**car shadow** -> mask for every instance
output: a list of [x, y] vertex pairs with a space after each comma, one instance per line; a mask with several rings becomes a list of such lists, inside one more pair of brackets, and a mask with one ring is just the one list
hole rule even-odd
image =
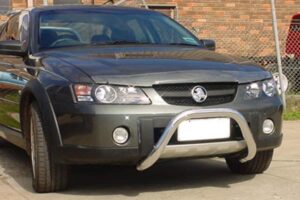
[[[61, 192], [61, 194], [68, 195], [122, 195], [132, 197], [137, 196], [142, 193], [151, 192], [170, 191], [194, 188], [209, 187], [213, 187], [230, 188], [231, 184], [242, 182], [252, 179], [254, 175], [240, 175], [232, 174], [227, 168], [224, 159], [198, 159], [196, 160], [171, 160], [167, 162], [163, 161], [156, 164], [150, 169], [140, 172], [131, 166], [96, 166], [92, 165], [76, 166], [72, 166], [70, 173], [70, 184], [68, 190]], [[31, 193], [33, 192], [31, 185], [31, 172], [29, 159], [24, 151], [11, 145], [0, 146], [0, 168], [2, 171], [0, 177], [7, 176], [11, 178], [23, 189]]]

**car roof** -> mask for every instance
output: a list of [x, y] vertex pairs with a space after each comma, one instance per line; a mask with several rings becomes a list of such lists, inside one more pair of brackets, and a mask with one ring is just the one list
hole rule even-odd
[[93, 10], [102, 11], [100, 10], [107, 11], [113, 11], [128, 12], [132, 13], [133, 12], [140, 12], [153, 13], [157, 13], [156, 11], [144, 9], [142, 8], [127, 7], [123, 6], [112, 6], [94, 5], [52, 5], [54, 6], [49, 6], [35, 7], [30, 10], [35, 11], [46, 11], [65, 10]]

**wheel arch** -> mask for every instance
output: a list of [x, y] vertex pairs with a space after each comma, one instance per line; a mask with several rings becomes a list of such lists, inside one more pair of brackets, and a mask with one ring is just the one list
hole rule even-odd
[[38, 105], [41, 117], [45, 135], [46, 139], [47, 139], [49, 148], [52, 149], [53, 145], [58, 146], [62, 145], [59, 128], [57, 122], [55, 113], [50, 99], [47, 92], [41, 83], [37, 79], [33, 79], [28, 82], [22, 92], [20, 100], [20, 120], [22, 133], [27, 145], [26, 144], [26, 149], [28, 152], [30, 145], [30, 131], [30, 121], [27, 119], [30, 119], [30, 105], [34, 100]]

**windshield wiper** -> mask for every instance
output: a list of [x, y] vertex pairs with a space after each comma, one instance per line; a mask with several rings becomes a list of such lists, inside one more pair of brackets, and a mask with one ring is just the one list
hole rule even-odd
[[120, 45], [125, 44], [123, 45], [130, 44], [150, 44], [152, 43], [143, 42], [135, 41], [119, 40], [117, 41], [101, 42], [94, 43], [91, 45]]
[[147, 42], [133, 41], [122, 40], [118, 40], [116, 41], [99, 42], [92, 43], [92, 45], [118, 45], [135, 44], [142, 44], [159, 45], [174, 45], [191, 46], [196, 46], [194, 47], [200, 46], [196, 44], [180, 43], [151, 43]]
[[189, 46], [195, 46], [195, 47], [200, 45], [195, 44], [181, 43], [165, 43], [165, 45], [176, 45]]

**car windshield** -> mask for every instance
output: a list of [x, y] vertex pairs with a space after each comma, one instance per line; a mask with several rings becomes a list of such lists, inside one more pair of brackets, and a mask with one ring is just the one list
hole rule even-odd
[[39, 49], [45, 49], [83, 45], [119, 45], [130, 44], [177, 45], [191, 45], [195, 46], [199, 45], [198, 39], [180, 25], [168, 17], [158, 13], [152, 12], [133, 12], [107, 11], [103, 10], [99, 11], [77, 11], [61, 11], [41, 12], [39, 20]]

